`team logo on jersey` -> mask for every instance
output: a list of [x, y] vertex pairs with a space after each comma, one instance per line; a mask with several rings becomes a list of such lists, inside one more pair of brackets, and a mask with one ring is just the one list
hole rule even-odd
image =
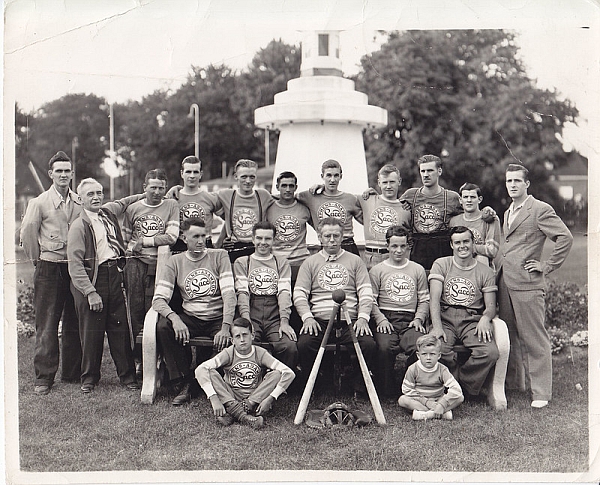
[[187, 275], [184, 282], [184, 288], [186, 293], [190, 299], [201, 297], [212, 296], [216, 294], [218, 286], [218, 281], [214, 274], [205, 268], [199, 268], [194, 270]]
[[273, 295], [277, 294], [278, 284], [278, 275], [276, 271], [271, 268], [262, 266], [264, 267], [255, 268], [251, 271], [248, 277], [248, 283], [251, 293], [258, 295]]
[[155, 214], [149, 213], [151, 214], [144, 214], [139, 217], [134, 224], [134, 230], [138, 235], [140, 237], [152, 237], [161, 234], [165, 234], [165, 223], [160, 217]]
[[300, 224], [297, 218], [292, 215], [285, 214], [278, 217], [275, 222], [275, 226], [277, 230], [275, 237], [276, 240], [284, 242], [294, 241], [300, 234]]
[[331, 201], [333, 202], [327, 202], [323, 204], [318, 208], [317, 215], [319, 220], [322, 220], [328, 217], [332, 217], [340, 220], [344, 223], [346, 222], [347, 216], [346, 210], [344, 206], [338, 202]]
[[414, 223], [417, 230], [422, 233], [428, 233], [433, 232], [441, 228], [443, 220], [440, 212], [437, 207], [429, 204], [424, 204], [417, 207], [416, 206]]
[[348, 270], [343, 265], [336, 263], [327, 263], [321, 267], [317, 275], [317, 280], [320, 287], [325, 290], [332, 291], [343, 288], [347, 285], [349, 278]]
[[452, 305], [469, 306], [474, 303], [476, 295], [476, 290], [474, 284], [468, 279], [460, 277], [452, 277], [445, 282], [444, 291], [445, 299], [448, 304]]
[[376, 208], [371, 215], [370, 222], [370, 227], [371, 231], [375, 234], [385, 234], [388, 228], [392, 226], [398, 224], [398, 214], [393, 208], [384, 206]]
[[262, 376], [261, 367], [256, 363], [252, 361], [241, 361], [232, 366], [229, 372], [230, 385], [235, 388], [248, 389], [254, 389], [258, 387]]
[[205, 221], [205, 212], [203, 208], [198, 203], [194, 202], [188, 202], [183, 205], [180, 209], [180, 223], [190, 218], [199, 218]]
[[232, 220], [233, 230], [237, 237], [248, 237], [252, 235], [252, 228], [258, 221], [256, 213], [250, 209], [246, 208], [240, 208], [233, 213], [233, 218]]
[[415, 296], [416, 287], [412, 278], [402, 273], [397, 273], [392, 275], [386, 280], [384, 288], [388, 297], [392, 300], [401, 303], [406, 303], [412, 300]]

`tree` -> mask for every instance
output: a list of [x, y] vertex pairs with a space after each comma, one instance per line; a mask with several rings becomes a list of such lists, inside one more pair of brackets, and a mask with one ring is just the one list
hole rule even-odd
[[557, 93], [536, 88], [517, 57], [518, 49], [514, 34], [500, 30], [412, 31], [391, 33], [380, 50], [361, 60], [362, 71], [356, 76], [357, 89], [368, 94], [370, 103], [388, 109], [388, 128], [365, 137], [371, 176], [385, 163], [395, 163], [400, 169], [405, 185], [419, 185], [418, 169], [415, 162], [421, 155], [429, 153], [441, 156], [445, 163], [443, 179], [448, 188], [456, 189], [467, 180], [480, 185], [485, 196], [485, 203], [503, 211], [508, 201], [503, 183], [505, 166], [509, 163], [520, 161], [527, 166], [534, 181], [531, 192], [552, 203], [557, 200], [557, 194], [548, 182], [549, 175], [547, 161], [559, 166], [566, 163], [567, 157], [558, 139], [566, 122], [575, 122], [578, 112], [569, 101], [558, 101]]

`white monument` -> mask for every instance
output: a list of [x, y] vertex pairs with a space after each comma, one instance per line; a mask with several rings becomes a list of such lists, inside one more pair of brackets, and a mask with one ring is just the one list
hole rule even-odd
[[[368, 185], [365, 153], [363, 139], [363, 128], [380, 128], [387, 125], [387, 111], [379, 107], [368, 105], [368, 96], [355, 90], [355, 82], [342, 77], [338, 31], [314, 31], [306, 34], [302, 44], [301, 77], [288, 81], [287, 91], [276, 94], [272, 105], [255, 109], [255, 125], [261, 128], [280, 131], [273, 182], [275, 192], [275, 178], [283, 171], [291, 171], [297, 175], [299, 190], [304, 190], [320, 181], [321, 164], [328, 159], [335, 159], [342, 165], [343, 173], [340, 190], [357, 194], [362, 193]], [[362, 239], [362, 230], [354, 235]]]

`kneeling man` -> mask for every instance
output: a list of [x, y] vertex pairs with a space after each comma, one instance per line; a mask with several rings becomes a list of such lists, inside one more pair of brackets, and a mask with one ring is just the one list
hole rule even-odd
[[452, 371], [457, 367], [457, 355], [452, 349], [455, 342], [460, 342], [472, 352], [469, 358], [458, 370], [457, 377], [464, 391], [469, 395], [474, 396], [478, 395], [490, 371], [494, 366], [499, 354], [493, 336], [491, 320], [495, 317], [497, 288], [493, 270], [474, 257], [473, 235], [467, 227], [457, 226], [450, 229], [450, 244], [454, 256], [439, 258], [433, 263], [429, 277], [430, 287], [430, 309], [432, 325], [431, 334], [443, 340], [441, 361]]

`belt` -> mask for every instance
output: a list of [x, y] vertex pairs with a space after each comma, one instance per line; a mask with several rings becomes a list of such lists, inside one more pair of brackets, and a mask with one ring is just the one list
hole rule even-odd
[[373, 253], [384, 254], [388, 254], [388, 249], [384, 248], [376, 248], [366, 247], [365, 245], [365, 251]]
[[119, 265], [118, 264], [119, 259], [110, 259], [105, 261], [98, 266], [103, 267], [104, 267], [108, 268]]

